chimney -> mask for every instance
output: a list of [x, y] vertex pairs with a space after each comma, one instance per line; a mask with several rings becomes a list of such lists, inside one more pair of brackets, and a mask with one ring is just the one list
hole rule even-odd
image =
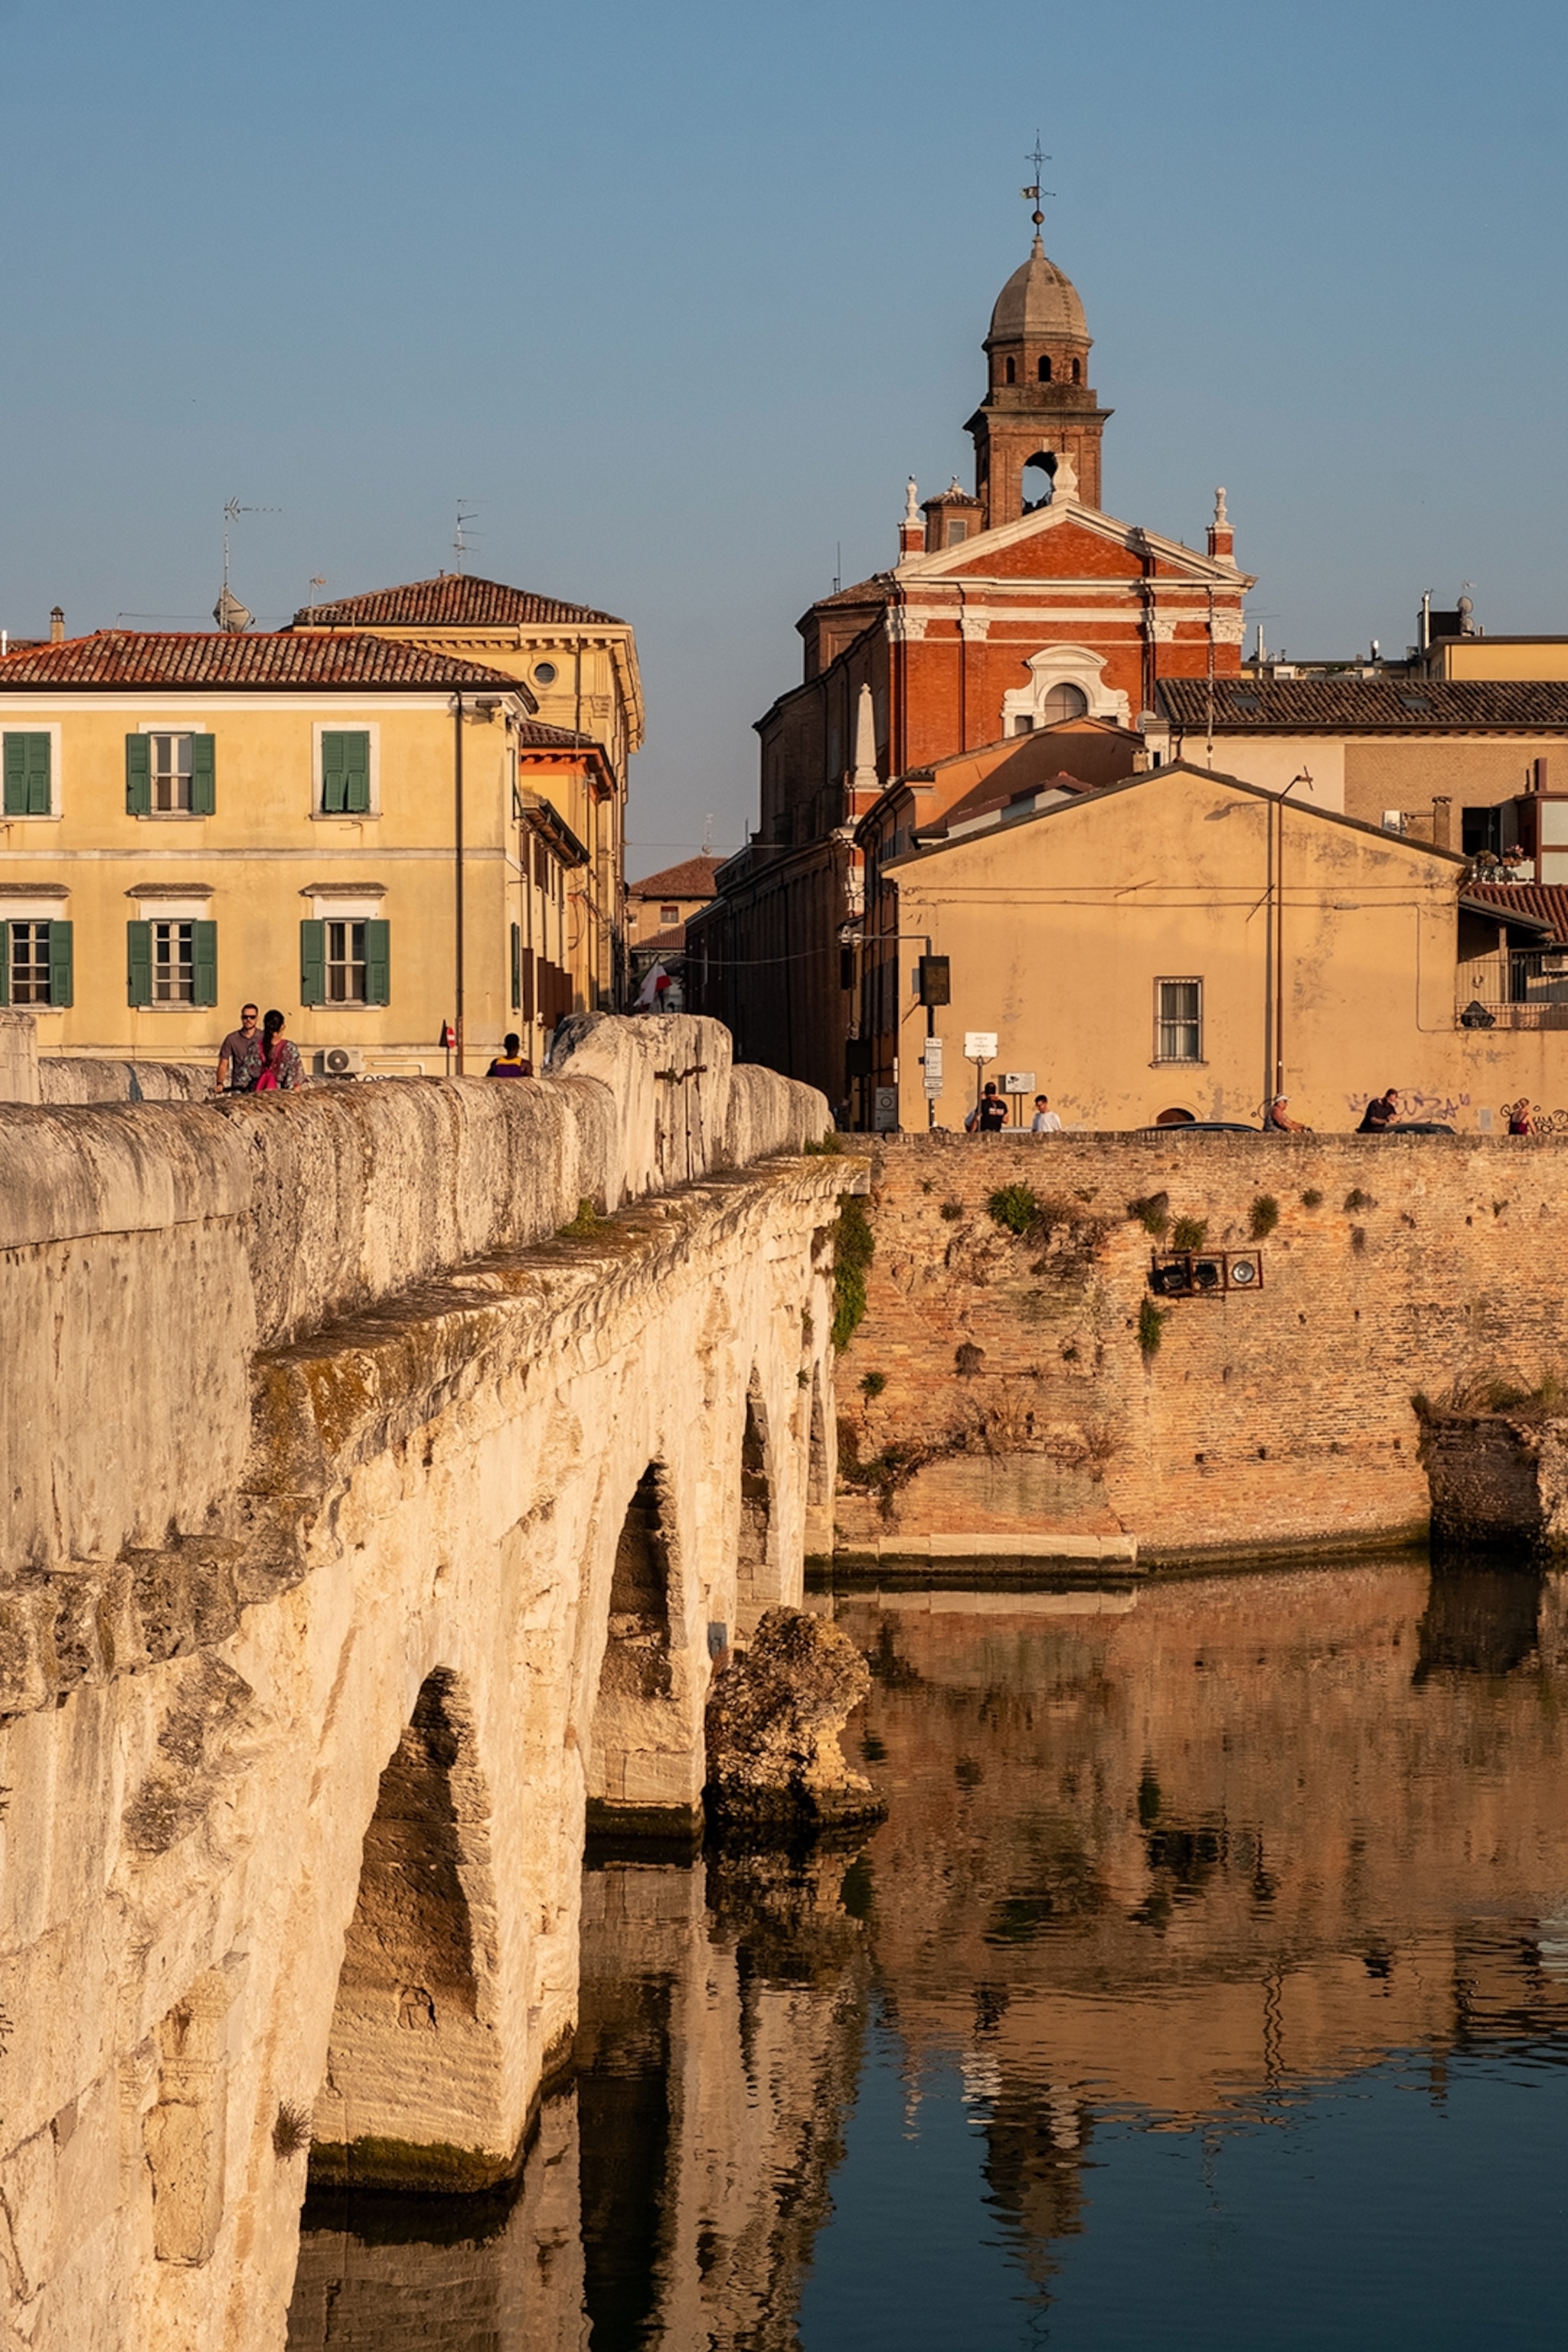
[[909, 477], [907, 484], [906, 509], [900, 527], [899, 542], [900, 562], [926, 552], [926, 526], [919, 507], [917, 485], [913, 477]]
[[1211, 559], [1234, 562], [1234, 533], [1227, 515], [1226, 488], [1221, 487], [1216, 489], [1215, 514], [1207, 533], [1207, 551]]
[[1446, 849], [1452, 847], [1451, 832], [1451, 813], [1452, 803], [1450, 796], [1435, 796], [1432, 804], [1432, 839], [1435, 846]]
[[49, 637], [51, 643], [62, 643], [66, 636], [64, 609], [58, 604], [51, 609]]

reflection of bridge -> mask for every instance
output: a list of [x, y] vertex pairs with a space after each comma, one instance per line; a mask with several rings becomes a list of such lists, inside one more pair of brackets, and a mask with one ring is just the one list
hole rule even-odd
[[797, 1598], [807, 1518], [829, 1499], [828, 1237], [847, 1162], [799, 1155], [825, 1123], [819, 1097], [761, 1071], [734, 1071], [715, 1024], [679, 1020], [583, 1025], [557, 1078], [540, 1086], [384, 1085], [263, 1103], [0, 1113], [8, 1338], [3, 1359], [8, 1581], [0, 1586], [0, 1778], [10, 1792], [0, 2006], [6, 2032], [0, 2262], [23, 2340], [40, 2347], [280, 2345], [310, 2119], [323, 2172], [359, 2180], [468, 2188], [502, 2176], [574, 2021], [584, 1809], [689, 1831], [700, 1807], [702, 1709], [713, 1657], [773, 1600]]

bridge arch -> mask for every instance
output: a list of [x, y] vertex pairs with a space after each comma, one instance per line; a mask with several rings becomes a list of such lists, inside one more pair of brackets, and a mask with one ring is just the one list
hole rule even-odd
[[[591, 1831], [606, 1834], [694, 1833], [700, 1822], [697, 1726], [700, 1706], [687, 1633], [688, 1611], [673, 1476], [666, 1460], [655, 1457], [640, 1475], [620, 1518], [610, 1568], [586, 1759], [587, 1823]], [[603, 1591], [602, 1581], [594, 1577], [589, 1591]]]
[[748, 1381], [741, 1449], [739, 1525], [737, 1536], [737, 1629], [742, 1638], [750, 1635], [762, 1613], [781, 1600], [777, 1536], [774, 1521], [773, 1465], [769, 1439], [769, 1418], [758, 1370], [754, 1366]]
[[[345, 1938], [315, 2124], [314, 2170], [322, 2179], [453, 2188], [483, 2185], [506, 2168], [511, 2156], [500, 2012], [496, 1903], [490, 1844], [491, 1806], [468, 1685], [454, 1671], [441, 1666], [426, 1675], [394, 1752], [380, 1774], [375, 1807], [364, 1834], [355, 1908]], [[464, 2179], [450, 2178], [454, 2153], [467, 2151]]]

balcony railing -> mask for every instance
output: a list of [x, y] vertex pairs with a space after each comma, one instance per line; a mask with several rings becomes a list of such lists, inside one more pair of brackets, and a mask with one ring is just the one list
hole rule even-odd
[[1457, 973], [1456, 1019], [1459, 1026], [1521, 1030], [1568, 1029], [1568, 950], [1539, 950], [1521, 952], [1503, 952], [1462, 962]]

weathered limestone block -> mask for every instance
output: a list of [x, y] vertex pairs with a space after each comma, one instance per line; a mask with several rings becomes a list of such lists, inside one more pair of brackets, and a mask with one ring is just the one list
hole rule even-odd
[[81, 1105], [101, 1103], [163, 1103], [204, 1101], [214, 1096], [215, 1077], [214, 1063], [169, 1065], [90, 1057], [45, 1057], [38, 1064], [38, 1100], [48, 1105]]
[[37, 1045], [37, 1022], [33, 1015], [19, 1012], [0, 1012], [0, 1101], [35, 1104], [40, 1099], [39, 1066]]
[[710, 1811], [717, 1825], [763, 1836], [879, 1819], [886, 1810], [866, 1779], [848, 1769], [837, 1738], [849, 1715], [870, 1693], [870, 1671], [851, 1641], [831, 1622], [799, 1610], [776, 1607], [763, 1614], [750, 1650], [733, 1659], [715, 1681], [706, 1714]]

